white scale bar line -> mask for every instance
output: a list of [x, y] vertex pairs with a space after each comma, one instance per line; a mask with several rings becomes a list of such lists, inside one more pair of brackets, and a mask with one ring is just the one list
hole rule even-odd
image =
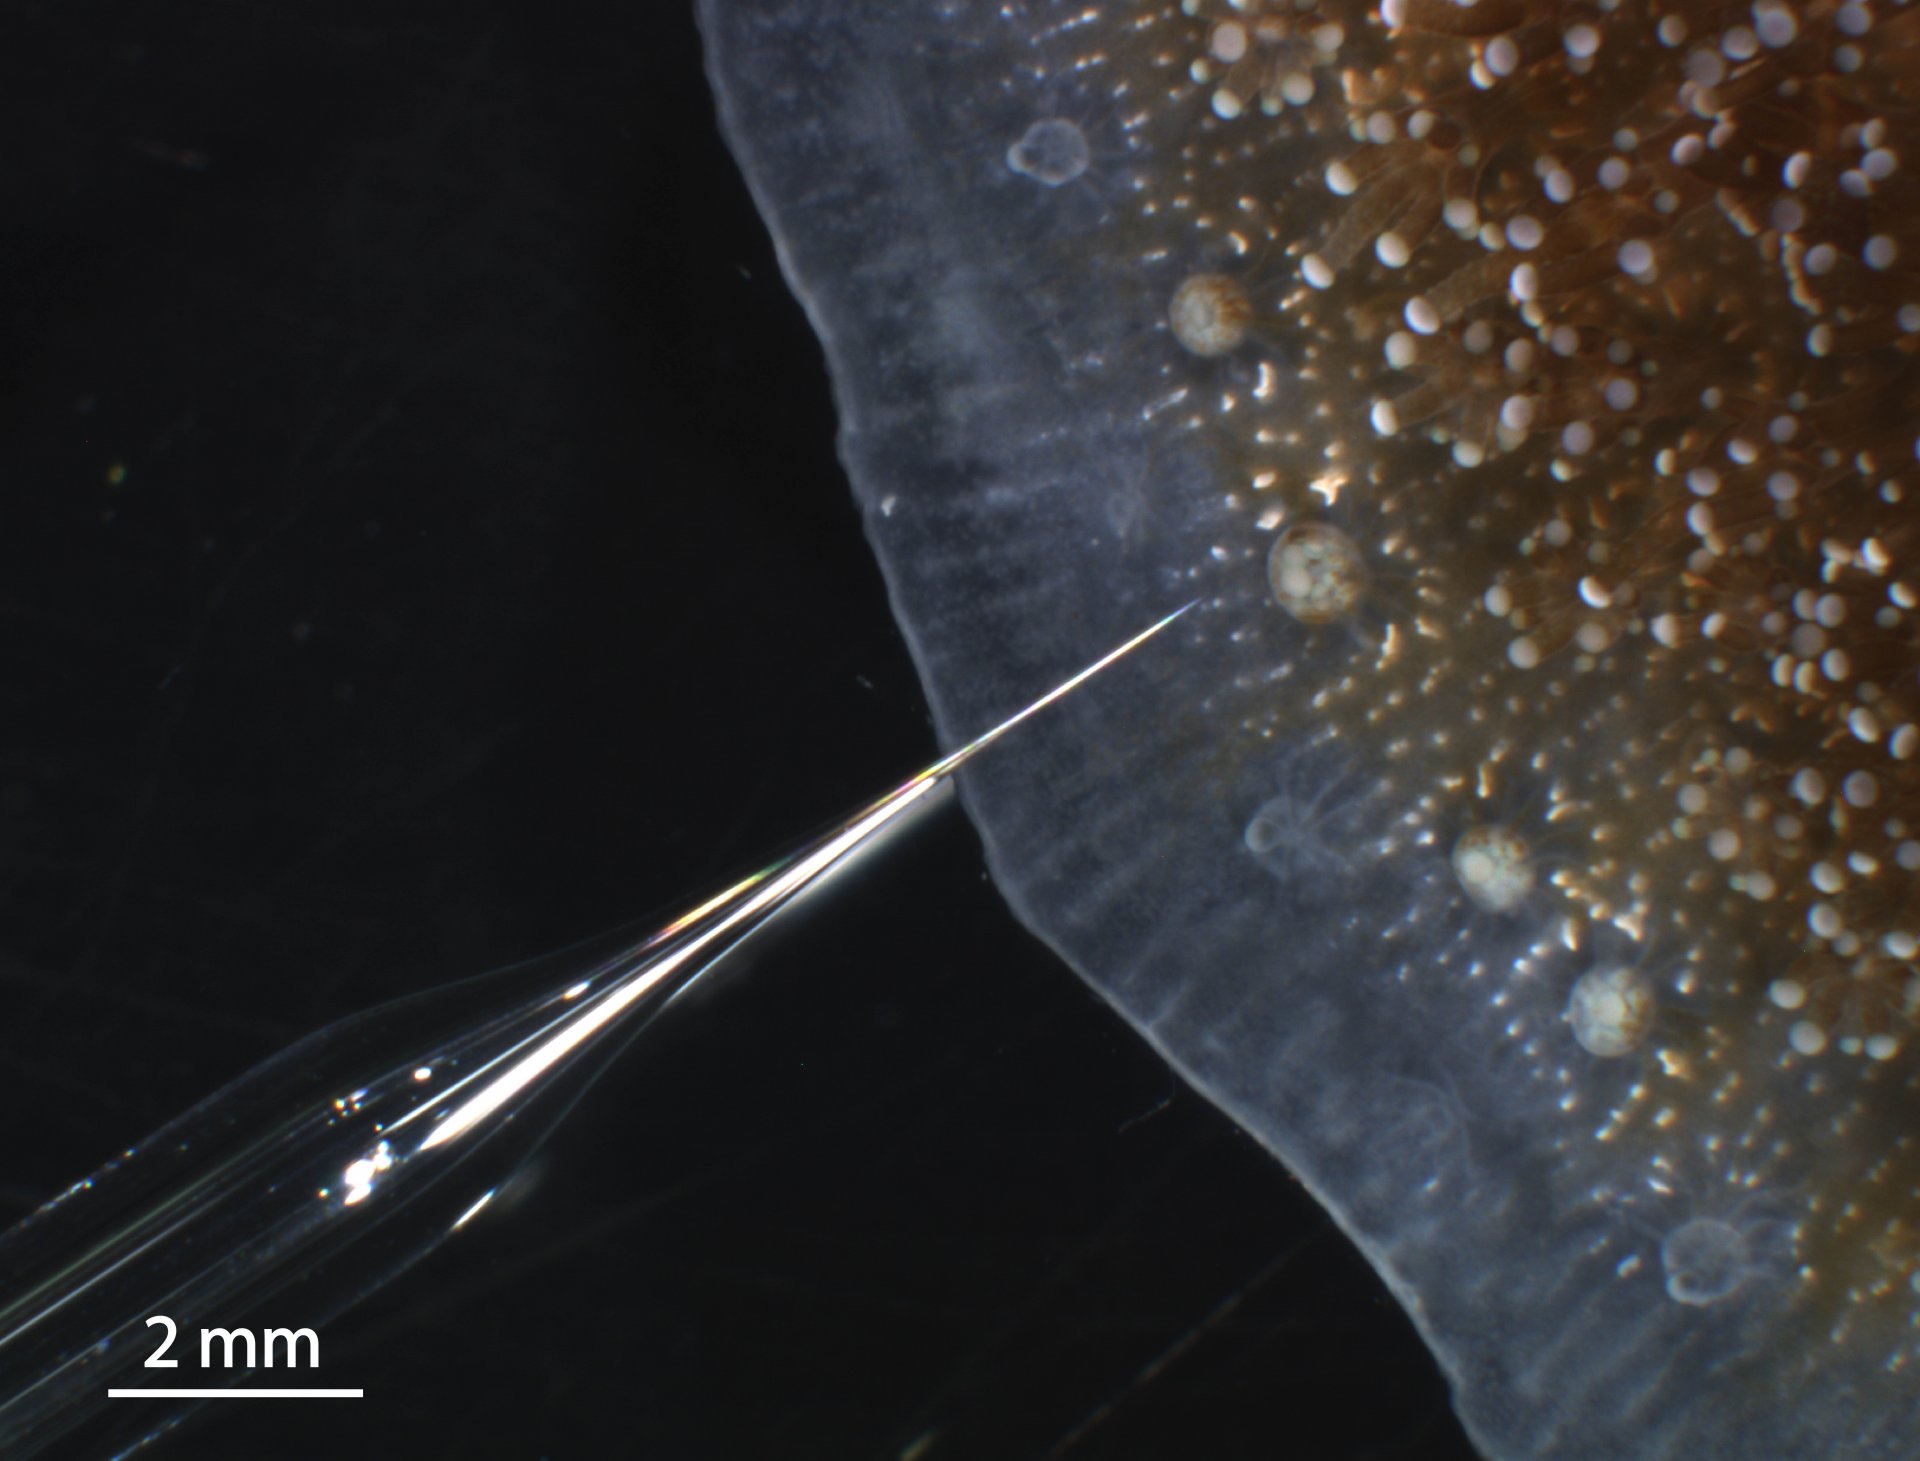
[[364, 1388], [233, 1388], [109, 1388], [107, 1397], [115, 1399], [222, 1399], [226, 1398], [315, 1399], [364, 1398]]

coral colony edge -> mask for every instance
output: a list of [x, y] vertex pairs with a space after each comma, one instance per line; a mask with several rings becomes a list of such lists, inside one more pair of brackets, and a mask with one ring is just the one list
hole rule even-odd
[[1920, 1145], [1920, 683], [1916, 436], [1920, 431], [1920, 20], [1904, 5], [1423, 0], [945, 5], [708, 0], [701, 10], [724, 123], [830, 358], [849, 469], [938, 715], [950, 735], [1185, 599], [1201, 599], [1121, 708], [1071, 705], [967, 790], [999, 883], [1017, 911], [1173, 1063], [1312, 1188], [1394, 1290], [1448, 1373], [1466, 1427], [1489, 1457], [1904, 1458], [1920, 1447]]

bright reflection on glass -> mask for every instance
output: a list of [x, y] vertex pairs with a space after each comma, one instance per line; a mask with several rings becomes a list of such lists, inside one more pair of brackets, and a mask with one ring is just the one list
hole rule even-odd
[[629, 930], [527, 965], [452, 984], [336, 1022], [269, 1060], [54, 1199], [0, 1238], [0, 1269], [10, 1288], [0, 1299], [0, 1455], [19, 1461], [60, 1445], [70, 1454], [119, 1454], [178, 1423], [185, 1410], [108, 1404], [109, 1385], [136, 1383], [155, 1344], [146, 1319], [164, 1313], [184, 1331], [249, 1322], [263, 1300], [297, 1298], [303, 1324], [320, 1323], [385, 1283], [470, 1221], [633, 1034], [785, 910], [834, 879], [912, 814], [945, 799], [954, 772], [1001, 736], [1168, 626], [1178, 610], [803, 847], [642, 937]]

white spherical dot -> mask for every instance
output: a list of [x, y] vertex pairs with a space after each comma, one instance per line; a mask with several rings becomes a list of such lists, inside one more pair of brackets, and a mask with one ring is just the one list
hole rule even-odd
[[1238, 22], [1228, 21], [1215, 26], [1209, 39], [1209, 51], [1216, 60], [1229, 64], [1236, 62], [1246, 54], [1249, 42], [1246, 27]]
[[1780, 49], [1792, 43], [1798, 32], [1797, 20], [1792, 10], [1779, 0], [1765, 0], [1753, 7], [1756, 34], [1761, 44], [1771, 49]]
[[1796, 1010], [1804, 1006], [1807, 996], [1804, 986], [1794, 979], [1778, 979], [1771, 982], [1768, 988], [1769, 999], [1780, 1009], [1789, 1011]]

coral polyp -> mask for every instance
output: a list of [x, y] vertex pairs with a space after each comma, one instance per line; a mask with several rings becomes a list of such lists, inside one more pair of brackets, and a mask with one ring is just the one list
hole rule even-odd
[[1476, 905], [1493, 913], [1509, 913], [1520, 907], [1536, 887], [1537, 871], [1533, 850], [1518, 832], [1507, 826], [1487, 825], [1473, 828], [1460, 836], [1450, 854], [1450, 865], [1461, 888]]
[[1252, 317], [1252, 306], [1243, 288], [1229, 276], [1215, 273], [1199, 273], [1186, 278], [1175, 291], [1169, 306], [1169, 323], [1176, 340], [1187, 350], [1198, 356], [1216, 356], [1231, 353], [1246, 340]]
[[1345, 533], [1325, 523], [1306, 523], [1288, 529], [1275, 540], [1268, 556], [1268, 577], [1275, 602], [1295, 619], [1307, 624], [1321, 624], [1352, 616], [1366, 587], [1366, 568], [1359, 548]]

